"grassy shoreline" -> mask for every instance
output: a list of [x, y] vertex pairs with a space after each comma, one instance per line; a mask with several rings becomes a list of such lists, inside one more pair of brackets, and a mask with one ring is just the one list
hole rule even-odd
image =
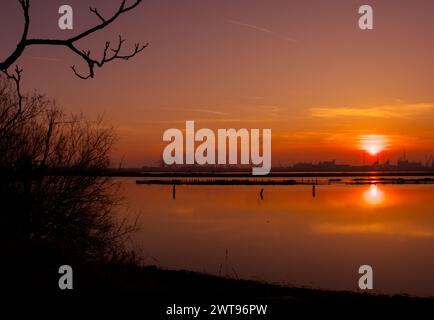
[[[390, 295], [365, 292], [340, 291], [300, 287], [294, 287], [252, 280], [236, 279], [185, 270], [169, 270], [154, 266], [138, 266], [132, 263], [115, 263], [102, 262], [94, 263], [71, 264], [74, 270], [74, 294], [89, 294], [98, 293], [114, 295], [129, 295], [146, 297], [151, 301], [158, 303], [174, 302], [183, 303], [204, 303], [224, 301], [238, 302], [242, 301], [285, 304], [292, 305], [317, 303], [338, 304], [342, 303], [360, 305], [380, 304], [393, 305], [434, 305], [434, 297], [419, 297], [402, 294]], [[35, 265], [32, 273], [35, 280], [36, 290], [54, 293], [60, 291], [57, 287], [57, 281], [58, 275], [54, 264], [48, 265]], [[41, 283], [43, 287], [38, 287]]]

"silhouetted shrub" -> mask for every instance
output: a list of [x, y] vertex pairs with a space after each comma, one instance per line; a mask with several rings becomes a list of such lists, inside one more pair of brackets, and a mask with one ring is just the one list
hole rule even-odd
[[125, 221], [117, 221], [112, 210], [119, 200], [117, 185], [109, 178], [102, 175], [109, 165], [111, 149], [115, 139], [113, 129], [104, 125], [102, 121], [87, 121], [83, 116], [67, 115], [58, 108], [55, 103], [38, 94], [21, 96], [12, 82], [4, 77], [0, 77], [0, 199], [2, 207], [0, 221], [2, 243], [18, 247], [42, 243], [61, 252], [69, 252], [89, 260], [105, 260], [121, 254], [123, 238], [134, 228], [126, 225]]

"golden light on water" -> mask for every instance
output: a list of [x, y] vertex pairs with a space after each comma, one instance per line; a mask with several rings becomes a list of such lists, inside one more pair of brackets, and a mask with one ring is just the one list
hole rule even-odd
[[383, 191], [375, 184], [371, 184], [369, 188], [363, 194], [364, 201], [369, 205], [375, 206], [384, 203], [385, 197], [385, 195]]
[[384, 135], [362, 135], [358, 137], [359, 149], [363, 150], [367, 152], [371, 155], [374, 156], [383, 151], [387, 149], [389, 145], [389, 139]]

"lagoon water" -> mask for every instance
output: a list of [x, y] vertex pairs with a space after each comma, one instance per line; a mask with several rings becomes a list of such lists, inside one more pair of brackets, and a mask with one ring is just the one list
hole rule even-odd
[[[132, 235], [129, 244], [142, 255], [145, 263], [172, 269], [184, 269], [237, 278], [243, 278], [297, 286], [342, 290], [358, 290], [359, 266], [367, 264], [374, 268], [374, 291], [381, 293], [406, 293], [422, 296], [434, 296], [434, 185], [322, 185], [316, 187], [316, 197], [312, 197], [312, 187], [299, 185], [285, 186], [248, 186], [230, 185], [224, 186], [182, 185], [176, 187], [176, 200], [172, 194], [172, 185], [136, 185], [134, 178], [119, 179], [125, 203], [118, 211], [121, 216], [138, 217], [139, 231]], [[262, 201], [259, 195], [260, 188], [264, 188]]]

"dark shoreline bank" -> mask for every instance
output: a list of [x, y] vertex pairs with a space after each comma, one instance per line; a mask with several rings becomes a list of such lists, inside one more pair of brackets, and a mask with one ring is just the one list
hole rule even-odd
[[[149, 297], [153, 302], [168, 302], [173, 301], [202, 303], [224, 301], [260, 301], [264, 303], [270, 303], [277, 302], [286, 304], [325, 303], [376, 304], [384, 304], [434, 305], [434, 297], [420, 297], [403, 294], [389, 295], [369, 292], [343, 291], [311, 288], [307, 287], [295, 287], [252, 280], [238, 279], [184, 270], [170, 270], [155, 266], [139, 266], [127, 263], [109, 263], [101, 262], [89, 263], [77, 262], [71, 264], [74, 270], [74, 289], [69, 292], [75, 295], [96, 293], [105, 294], [129, 294]], [[42, 293], [52, 294], [56, 293], [68, 293], [69, 290], [63, 291], [57, 288], [58, 275], [54, 261], [46, 264], [40, 262], [33, 265], [31, 269], [26, 266], [27, 271], [25, 282], [16, 282], [11, 273], [3, 282], [7, 289], [15, 292], [24, 290], [30, 292], [35, 290]], [[14, 273], [22, 271], [18, 266]]]
[[[227, 302], [236, 303], [240, 302], [261, 303], [272, 305], [277, 303], [285, 306], [318, 305], [326, 304], [333, 307], [342, 304], [358, 306], [400, 306], [404, 305], [413, 306], [434, 306], [434, 297], [419, 297], [402, 294], [390, 295], [365, 292], [345, 291], [339, 291], [299, 287], [293, 287], [250, 280], [236, 279], [183, 270], [168, 270], [153, 266], [141, 266], [105, 263], [94, 263], [76, 267], [74, 277], [75, 281], [73, 295], [85, 295], [94, 293], [101, 294], [108, 294], [116, 296], [125, 294], [146, 297], [156, 304], [185, 303], [212, 303]], [[49, 294], [61, 291], [53, 286], [41, 290]], [[44, 278], [45, 270], [39, 270]], [[55, 278], [49, 279], [56, 284]], [[42, 281], [39, 276], [38, 281]]]
[[[434, 307], [434, 297], [417, 297], [404, 294], [388, 295], [364, 292], [338, 291], [285, 286], [248, 280], [226, 278], [183, 270], [174, 271], [161, 269], [153, 266], [142, 267], [112, 264], [95, 264], [76, 268], [74, 289], [63, 291], [53, 287], [49, 289], [31, 288], [7, 288], [9, 293], [5, 301], [24, 303], [33, 316], [37, 310], [45, 314], [55, 306], [64, 311], [81, 316], [85, 313], [94, 312], [100, 318], [106, 315], [110, 318], [118, 312], [123, 320], [138, 316], [145, 319], [195, 319], [190, 315], [178, 315], [168, 314], [168, 310], [175, 307], [180, 308], [190, 307], [201, 308], [201, 312], [197, 319], [302, 319], [309, 315], [332, 316], [342, 315], [347, 319], [359, 318], [355, 315], [367, 315], [385, 311], [389, 317], [396, 314], [402, 316], [403, 312], [411, 312], [410, 320], [417, 314], [431, 314]], [[266, 307], [266, 314], [211, 314], [211, 310], [218, 310], [216, 306], [239, 306], [243, 307], [256, 306]], [[27, 271], [26, 278], [34, 276], [34, 269], [30, 275]], [[58, 279], [50, 278], [56, 285]], [[11, 310], [15, 315], [18, 309]], [[4, 306], [3, 310], [14, 304]], [[38, 281], [47, 280], [39, 278]]]

